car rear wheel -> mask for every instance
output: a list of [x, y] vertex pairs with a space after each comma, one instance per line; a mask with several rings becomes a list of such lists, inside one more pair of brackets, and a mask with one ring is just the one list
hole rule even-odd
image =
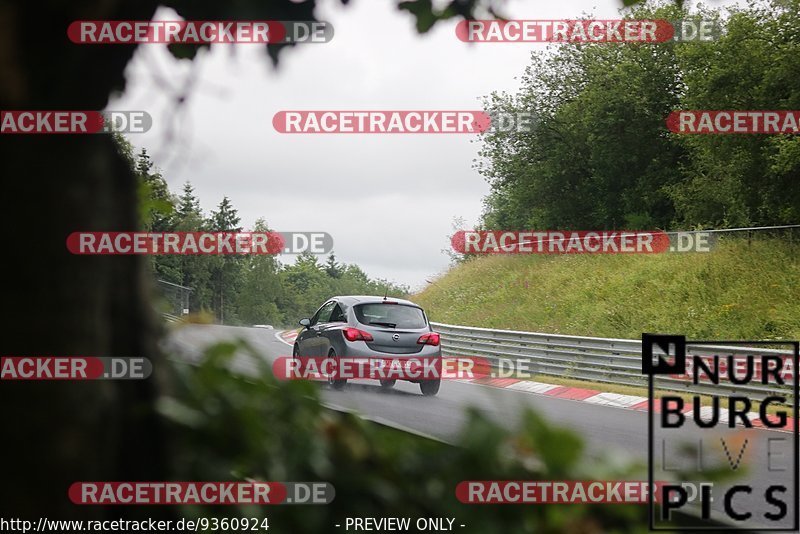
[[382, 389], [386, 390], [390, 389], [394, 387], [396, 383], [396, 379], [383, 379], [379, 381]]
[[441, 378], [436, 380], [426, 380], [419, 383], [421, 391], [424, 396], [435, 396], [438, 392], [440, 388]]
[[[333, 379], [332, 377], [328, 377], [328, 382], [334, 389], [338, 390], [342, 390], [345, 386], [347, 382], [347, 379]], [[336, 360], [337, 365], [336, 366], [338, 369], [338, 358], [332, 349], [328, 354], [328, 358], [332, 358]]]

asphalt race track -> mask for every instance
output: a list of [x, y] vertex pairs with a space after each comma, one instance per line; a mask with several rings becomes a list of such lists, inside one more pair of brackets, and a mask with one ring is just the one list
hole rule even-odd
[[[532, 408], [551, 421], [573, 430], [582, 436], [589, 459], [601, 454], [647, 463], [647, 413], [516, 391], [454, 381], [444, 381], [437, 397], [423, 397], [417, 384], [398, 381], [394, 389], [386, 391], [381, 390], [377, 381], [349, 382], [341, 392], [320, 383], [321, 396], [326, 405], [334, 409], [354, 411], [363, 416], [405, 430], [449, 442], [455, 442], [466, 420], [465, 409], [470, 406], [478, 408], [491, 419], [503, 425], [514, 426], [523, 409]], [[291, 355], [292, 348], [276, 336], [278, 330], [207, 325], [189, 325], [178, 327], [172, 331], [164, 345], [171, 357], [192, 360], [198, 357], [204, 347], [219, 341], [240, 338], [245, 340], [271, 362], [278, 357]], [[776, 476], [767, 470], [767, 438], [791, 438], [791, 434], [762, 429], [743, 430], [750, 441], [749, 447], [755, 459], [748, 465], [749, 472], [742, 480], [753, 487], [752, 495], [738, 495], [735, 502], [738, 508], [753, 511], [755, 515], [776, 509], [764, 501], [763, 491]], [[252, 370], [252, 362], [246, 357], [234, 360], [234, 366], [244, 374]], [[715, 499], [712, 509], [722, 511], [722, 499]], [[793, 513], [790, 487], [790, 493], [783, 496], [790, 505], [789, 515]], [[687, 430], [686, 441], [698, 438]]]

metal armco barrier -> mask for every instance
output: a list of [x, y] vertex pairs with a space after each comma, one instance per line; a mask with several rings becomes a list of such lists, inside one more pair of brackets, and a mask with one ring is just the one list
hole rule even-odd
[[[517, 368], [517, 362], [523, 362], [534, 375], [547, 375], [605, 383], [642, 387], [647, 387], [647, 376], [642, 374], [641, 340], [600, 338], [500, 330], [435, 323], [430, 323], [440, 335], [443, 356], [479, 357], [486, 358], [496, 367]], [[739, 394], [758, 401], [772, 395], [783, 396], [788, 400], [793, 398], [792, 382], [796, 369], [792, 368], [783, 386], [772, 384], [764, 385], [756, 379], [746, 385], [738, 385], [728, 382], [721, 372], [719, 385], [704, 382], [694, 386], [691, 380], [659, 375], [654, 382], [658, 390], [667, 389], [680, 392], [718, 395]], [[778, 355], [785, 356], [784, 365], [792, 365], [792, 350], [771, 349], [740, 346], [692, 346], [690, 342], [687, 346], [687, 355], [709, 356]]]

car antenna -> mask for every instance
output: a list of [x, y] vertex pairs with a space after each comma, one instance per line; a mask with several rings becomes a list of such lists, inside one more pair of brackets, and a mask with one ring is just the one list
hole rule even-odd
[[388, 284], [385, 288], [385, 292], [383, 300], [387, 300], [388, 294]]

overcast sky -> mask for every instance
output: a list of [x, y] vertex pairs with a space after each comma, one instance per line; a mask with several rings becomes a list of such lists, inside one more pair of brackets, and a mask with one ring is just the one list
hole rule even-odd
[[[415, 33], [412, 17], [382, 0], [353, 0], [348, 7], [332, 1], [322, 2], [317, 17], [332, 23], [336, 35], [330, 43], [299, 45], [282, 53], [280, 68], [274, 69], [260, 45], [215, 45], [192, 62], [173, 60], [163, 45], [141, 45], [129, 67], [126, 93], [109, 104], [109, 110], [147, 110], [154, 118], [151, 132], [128, 136], [136, 148], [146, 147], [175, 193], [189, 179], [207, 213], [227, 194], [248, 229], [261, 216], [277, 231], [326, 231], [333, 236], [337, 260], [360, 265], [369, 275], [419, 287], [447, 268], [448, 258], [442, 252], [454, 217], [463, 217], [470, 226], [478, 221], [489, 186], [472, 167], [479, 145], [474, 134], [429, 135], [278, 134], [270, 121], [277, 111], [293, 109], [480, 109], [479, 98], [496, 90], [514, 91], [532, 51], [545, 51], [545, 44], [500, 43], [468, 44], [455, 38], [455, 21], [441, 23], [425, 36]], [[508, 1], [504, 12], [512, 18], [565, 19], [591, 13], [597, 18], [620, 18], [618, 0], [564, 0], [557, 2]], [[178, 107], [174, 98], [193, 80], [184, 105]], [[157, 19], [176, 19], [175, 13], [160, 11]]]

